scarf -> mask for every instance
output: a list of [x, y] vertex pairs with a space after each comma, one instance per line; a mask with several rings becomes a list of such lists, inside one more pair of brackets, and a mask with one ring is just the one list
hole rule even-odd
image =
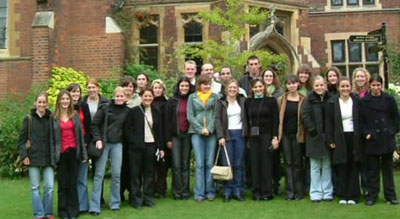
[[267, 90], [267, 96], [270, 96], [270, 98], [276, 89], [275, 85], [272, 84], [268, 86], [266, 92]]
[[202, 101], [204, 105], [206, 105], [208, 101], [211, 96], [212, 93], [211, 90], [209, 91], [205, 93], [204, 93], [200, 91], [197, 92], [197, 95], [201, 101]]

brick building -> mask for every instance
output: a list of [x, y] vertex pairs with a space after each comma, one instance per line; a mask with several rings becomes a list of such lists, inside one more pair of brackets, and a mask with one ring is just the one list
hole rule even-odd
[[[71, 0], [0, 0], [0, 97], [4, 97], [9, 92], [26, 91], [31, 83], [46, 81], [52, 66], [64, 66], [71, 67], [97, 77], [107, 77], [112, 72], [121, 68], [124, 61], [125, 42], [129, 43], [146, 56], [137, 56], [138, 61], [153, 65], [158, 69], [165, 68], [176, 50], [186, 43], [195, 45], [208, 39], [221, 40], [222, 30], [217, 26], [202, 22], [195, 14], [201, 10], [211, 10], [215, 7], [224, 4], [222, 0], [102, 0], [91, 1]], [[294, 72], [301, 63], [308, 63], [321, 72], [328, 66], [338, 66], [344, 74], [351, 76], [352, 70], [359, 66], [367, 67], [371, 72], [383, 74], [383, 53], [372, 49], [377, 43], [353, 43], [348, 40], [351, 35], [365, 35], [381, 27], [382, 23], [386, 23], [388, 44], [400, 44], [400, 0], [246, 0], [246, 7], [257, 6], [273, 11], [273, 18], [258, 26], [247, 26], [248, 33], [240, 43], [241, 49], [263, 49], [278, 53], [285, 53], [290, 59], [290, 71]], [[113, 8], [130, 12], [132, 16], [131, 39], [125, 39], [112, 18]], [[182, 69], [184, 57], [180, 57], [174, 66], [178, 69]]]

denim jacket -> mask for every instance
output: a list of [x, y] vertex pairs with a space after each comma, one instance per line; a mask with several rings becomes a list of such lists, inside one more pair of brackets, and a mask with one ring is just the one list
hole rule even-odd
[[218, 95], [213, 92], [205, 106], [195, 92], [189, 96], [188, 101], [188, 105], [187, 114], [190, 125], [188, 133], [201, 134], [203, 129], [205, 125], [204, 122], [206, 122], [207, 128], [211, 134], [215, 129], [216, 106], [216, 104], [218, 99]]

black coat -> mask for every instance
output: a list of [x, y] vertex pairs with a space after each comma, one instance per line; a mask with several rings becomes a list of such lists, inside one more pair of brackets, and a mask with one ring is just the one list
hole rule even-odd
[[164, 127], [164, 133], [165, 141], [167, 142], [172, 141], [172, 138], [179, 135], [180, 131], [179, 129], [178, 112], [180, 99], [178, 98], [181, 98], [177, 96], [169, 99], [165, 107], [165, 111], [163, 120], [165, 124]]
[[[336, 95], [329, 99], [327, 104], [326, 119], [326, 132], [328, 146], [329, 145], [334, 143], [337, 147], [333, 150], [332, 157], [333, 164], [344, 164], [348, 162], [347, 147], [343, 129], [341, 112], [340, 108], [339, 97], [340, 96]], [[361, 161], [362, 153], [361, 142], [359, 116], [359, 108], [360, 100], [355, 95], [351, 94], [351, 98], [353, 102], [353, 107], [352, 111], [353, 115], [353, 153], [354, 161], [359, 162]]]
[[36, 109], [32, 109], [30, 113], [31, 118], [32, 118], [30, 139], [31, 141], [31, 146], [28, 151], [26, 147], [26, 142], [28, 138], [28, 116], [25, 117], [23, 123], [19, 136], [18, 146], [19, 148], [19, 153], [22, 159], [25, 159], [27, 156], [30, 160], [30, 166], [42, 167], [49, 166], [55, 166], [55, 159], [54, 146], [50, 144], [51, 132], [51, 112], [47, 109], [43, 117], [41, 117], [36, 113]]
[[[159, 97], [155, 97], [152, 103], [152, 106], [158, 108], [158, 109], [160, 113], [160, 118], [164, 120], [166, 107], [167, 102], [167, 98], [165, 96], [161, 96]], [[162, 127], [162, 134], [159, 139], [162, 144], [165, 145], [166, 143], [164, 131], [165, 130], [164, 126], [164, 122], [161, 123]]]
[[304, 102], [302, 110], [302, 117], [304, 126], [306, 133], [306, 156], [313, 158], [321, 158], [326, 156], [330, 156], [330, 150], [326, 141], [325, 132], [325, 113], [326, 105], [329, 95], [326, 91], [322, 97], [313, 91], [307, 95], [307, 97]]
[[362, 136], [364, 140], [369, 133], [371, 135], [371, 139], [365, 141], [365, 153], [369, 155], [379, 155], [392, 153], [396, 148], [396, 141], [395, 136], [399, 131], [400, 118], [399, 113], [396, 102], [393, 96], [386, 93], [382, 93], [382, 95], [378, 97], [373, 96], [368, 92], [361, 101], [362, 111], [361, 115], [362, 129]]
[[[146, 121], [143, 113], [144, 109], [144, 105], [140, 105], [130, 109], [124, 123], [123, 130], [124, 143], [128, 148], [128, 150], [143, 149], [145, 146], [145, 140], [144, 142], [145, 134], [145, 123]], [[162, 135], [163, 130], [162, 129], [162, 123], [161, 114], [157, 107], [151, 107], [152, 116], [153, 122], [153, 135], [155, 142], [156, 147], [163, 151], [164, 148], [162, 142], [160, 142]]]
[[[98, 94], [99, 97], [98, 108], [100, 108], [100, 106], [109, 102], [109, 100], [107, 99], [108, 98], [100, 94]], [[87, 94], [86, 96], [82, 97], [82, 102], [87, 103], [88, 99], [88, 98]]]
[[[224, 138], [229, 141], [228, 120], [227, 109], [229, 104], [225, 96], [221, 98], [221, 99], [217, 101], [216, 112], [216, 131], [217, 137], [218, 139], [223, 138]], [[247, 136], [248, 127], [247, 126], [247, 120], [244, 103], [245, 105], [245, 98], [244, 97], [239, 95], [237, 98], [238, 103], [241, 109], [242, 129], [242, 134], [243, 136]]]

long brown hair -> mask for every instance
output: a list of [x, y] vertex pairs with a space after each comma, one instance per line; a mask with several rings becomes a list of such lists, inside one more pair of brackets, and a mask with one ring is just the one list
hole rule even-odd
[[72, 99], [70, 93], [66, 90], [61, 90], [57, 96], [57, 99], [54, 114], [54, 118], [59, 120], [61, 116], [61, 112], [60, 103], [62, 96], [67, 95], [69, 97], [70, 101], [70, 103], [67, 110], [67, 114], [68, 118], [72, 118], [75, 114], [75, 111], [73, 107]]

